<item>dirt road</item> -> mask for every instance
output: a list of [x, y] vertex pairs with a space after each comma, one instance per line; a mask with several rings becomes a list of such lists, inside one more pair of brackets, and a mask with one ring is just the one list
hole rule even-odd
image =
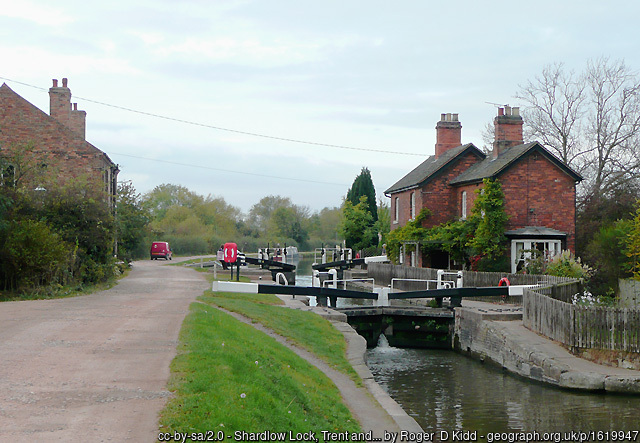
[[143, 261], [135, 263], [129, 276], [112, 289], [86, 296], [65, 299], [0, 303], [0, 442], [62, 441], [67, 442], [118, 442], [122, 441], [151, 442], [157, 439], [157, 415], [169, 395], [166, 385], [169, 375], [169, 365], [175, 354], [179, 330], [190, 303], [208, 287], [204, 277], [193, 270], [170, 266], [160, 261]]

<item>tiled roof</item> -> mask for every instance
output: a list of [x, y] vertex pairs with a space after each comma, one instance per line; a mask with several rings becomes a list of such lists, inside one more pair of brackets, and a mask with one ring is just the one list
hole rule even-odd
[[[107, 163], [116, 166], [104, 151], [102, 151], [93, 145], [64, 125], [29, 102], [14, 91], [5, 82], [0, 87], [0, 140], [11, 141], [11, 134], [7, 132], [3, 134], [2, 129], [3, 123], [9, 125], [11, 121], [27, 120], [34, 124], [40, 124], [45, 128], [46, 132], [56, 134], [54, 146], [67, 146], [70, 140], [74, 140], [77, 144], [73, 145], [88, 153], [101, 155]], [[50, 144], [47, 148], [54, 148]]]
[[470, 143], [447, 150], [436, 159], [434, 155], [427, 158], [427, 159], [385, 191], [385, 194], [394, 193], [413, 188], [418, 186], [429, 180], [433, 176], [451, 162], [468, 151], [472, 151], [482, 159], [486, 155]]
[[581, 181], [582, 177], [566, 165], [537, 142], [533, 142], [525, 144], [517, 145], [505, 150], [495, 159], [490, 155], [481, 162], [474, 164], [464, 172], [450, 182], [451, 186], [480, 181], [486, 178], [492, 178], [497, 176], [520, 158], [529, 152], [535, 150], [539, 152], [577, 181]]

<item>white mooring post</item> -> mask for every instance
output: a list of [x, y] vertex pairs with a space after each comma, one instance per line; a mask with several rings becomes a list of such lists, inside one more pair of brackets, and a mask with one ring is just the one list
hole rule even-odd
[[337, 270], [335, 269], [330, 269], [328, 272], [328, 273], [332, 278], [331, 288], [337, 289]]

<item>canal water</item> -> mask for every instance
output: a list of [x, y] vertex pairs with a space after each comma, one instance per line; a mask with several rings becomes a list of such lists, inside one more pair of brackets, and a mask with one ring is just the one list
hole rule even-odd
[[477, 431], [480, 436], [492, 432], [524, 432], [617, 431], [627, 431], [640, 430], [640, 397], [605, 394], [591, 394], [562, 390], [514, 376], [491, 364], [485, 364], [452, 351], [442, 350], [405, 349], [389, 347], [383, 335], [377, 347], [367, 351], [367, 363], [376, 380], [393, 399], [428, 432], [459, 430]]
[[[442, 350], [405, 349], [389, 347], [383, 335], [377, 347], [366, 352], [367, 363], [377, 382], [427, 432], [434, 432], [437, 441], [440, 431], [448, 432], [451, 439], [453, 430], [477, 431], [478, 436], [490, 433], [521, 432], [556, 433], [550, 441], [577, 441], [570, 433], [574, 431], [640, 431], [640, 397], [583, 393], [563, 390], [514, 376], [489, 363], [485, 364], [452, 351]], [[640, 434], [622, 434], [594, 436], [589, 441], [640, 441]], [[310, 286], [310, 261], [303, 259], [298, 269], [297, 285]]]

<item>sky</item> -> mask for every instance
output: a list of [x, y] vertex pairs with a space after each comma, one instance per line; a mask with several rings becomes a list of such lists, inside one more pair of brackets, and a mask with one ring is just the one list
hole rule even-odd
[[462, 142], [483, 146], [482, 132], [493, 119], [498, 105], [521, 106], [514, 97], [520, 85], [535, 78], [549, 64], [564, 63], [567, 69], [582, 71], [591, 58], [623, 59], [632, 70], [640, 70], [639, 2], [633, 0], [610, 3], [599, 0], [518, 2], [497, 0], [491, 2], [406, 0], [395, 2], [372, 0], [285, 1], [281, 0], [81, 1], [0, 0], [0, 81], [48, 114], [51, 79], [67, 78], [73, 101], [87, 113], [86, 139], [120, 165], [119, 181], [131, 181], [138, 192], [145, 193], [164, 183], [180, 185], [203, 196], [219, 197], [246, 212], [264, 196], [279, 195], [314, 211], [340, 205], [350, 186], [363, 167], [369, 168], [378, 196], [435, 151], [435, 126], [442, 113], [458, 113], [462, 126]]

